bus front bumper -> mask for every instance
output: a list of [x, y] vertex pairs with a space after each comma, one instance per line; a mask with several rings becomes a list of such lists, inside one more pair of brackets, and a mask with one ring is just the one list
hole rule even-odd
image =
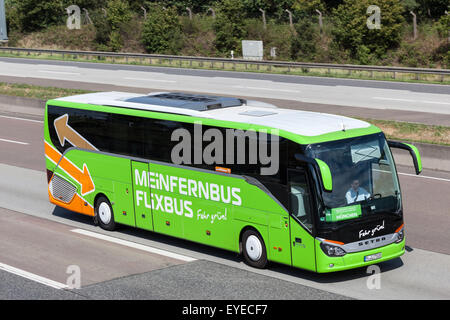
[[[316, 264], [317, 272], [322, 273], [332, 272], [345, 270], [367, 266], [389, 260], [399, 257], [405, 253], [405, 238], [400, 243], [394, 243], [381, 247], [364, 251], [352, 253], [348, 253], [341, 257], [329, 257], [323, 252], [320, 246], [320, 241], [316, 241]], [[366, 257], [380, 257], [374, 260], [365, 261]]]

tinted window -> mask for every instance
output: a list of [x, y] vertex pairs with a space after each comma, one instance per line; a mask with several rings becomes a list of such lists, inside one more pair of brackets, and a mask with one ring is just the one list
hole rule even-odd
[[[171, 151], [180, 141], [171, 141], [172, 133], [177, 129], [184, 129], [191, 137], [189, 152], [191, 157], [183, 165], [215, 171], [216, 166], [229, 168], [233, 174], [252, 176], [257, 179], [270, 190], [273, 194], [283, 205], [288, 206], [287, 179], [286, 175], [287, 147], [288, 140], [270, 135], [265, 136], [255, 132], [244, 132], [244, 136], [229, 133], [231, 129], [202, 125], [200, 137], [195, 137], [195, 131], [194, 124], [166, 120], [136, 117], [117, 114], [52, 106], [48, 106], [48, 120], [51, 140], [61, 153], [73, 145], [67, 140], [63, 147], [59, 141], [54, 125], [54, 120], [64, 115], [68, 114], [68, 125], [91, 144], [100, 151], [172, 163]], [[267, 175], [261, 174], [261, 170], [272, 165], [267, 163], [261, 163], [260, 152], [261, 145], [265, 149], [264, 153], [270, 161], [277, 161], [275, 173]], [[203, 136], [206, 132], [219, 134], [223, 137], [222, 148], [211, 148], [210, 144], [216, 140], [213, 136], [209, 141], [204, 141]], [[217, 162], [205, 161], [203, 151], [210, 146], [210, 154]], [[227, 139], [232, 139], [233, 150], [227, 150]], [[272, 149], [272, 143], [278, 143], [278, 148]], [[276, 150], [279, 156], [272, 154], [270, 150]], [[195, 154], [200, 154], [200, 157], [195, 158]]]

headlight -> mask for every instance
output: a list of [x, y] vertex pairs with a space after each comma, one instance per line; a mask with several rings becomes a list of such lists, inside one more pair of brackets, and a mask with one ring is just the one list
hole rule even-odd
[[332, 257], [340, 257], [345, 255], [346, 254], [345, 250], [344, 250], [340, 247], [323, 242], [321, 242], [320, 245], [321, 248], [326, 255]]
[[396, 243], [399, 243], [403, 241], [405, 234], [403, 226], [398, 232], [397, 230], [397, 238]]

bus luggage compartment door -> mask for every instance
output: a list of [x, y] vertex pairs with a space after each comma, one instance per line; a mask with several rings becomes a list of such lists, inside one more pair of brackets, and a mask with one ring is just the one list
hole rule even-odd
[[133, 181], [134, 203], [134, 208], [136, 220], [136, 227], [148, 230], [153, 231], [153, 221], [151, 205], [152, 204], [150, 184], [149, 177], [149, 163], [140, 162], [132, 161], [132, 177]]
[[316, 271], [315, 259], [315, 255], [314, 238], [294, 219], [290, 217], [291, 238], [292, 254], [292, 266], [312, 271]]

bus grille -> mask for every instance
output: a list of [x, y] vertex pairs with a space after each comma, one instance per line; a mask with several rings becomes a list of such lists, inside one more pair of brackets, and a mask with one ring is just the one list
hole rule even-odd
[[69, 203], [73, 198], [76, 192], [76, 187], [64, 179], [56, 175], [53, 175], [49, 188], [54, 198], [59, 200], [65, 203]]

